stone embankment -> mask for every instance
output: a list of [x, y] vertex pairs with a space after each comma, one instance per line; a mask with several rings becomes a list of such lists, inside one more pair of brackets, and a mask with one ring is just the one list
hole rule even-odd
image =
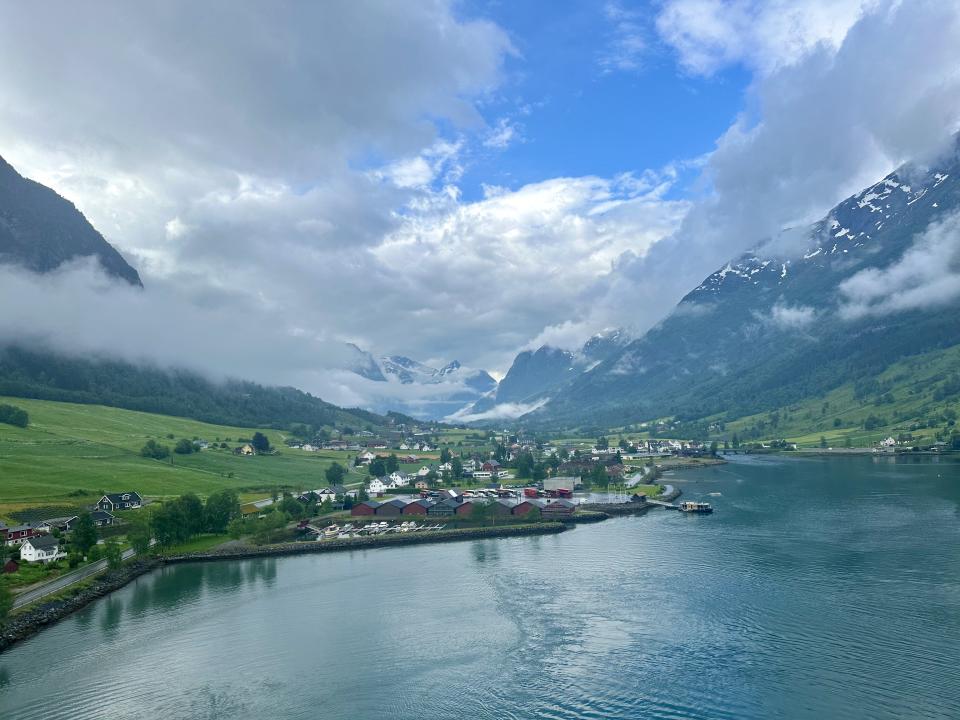
[[135, 561], [116, 569], [110, 570], [92, 580], [89, 585], [78, 586], [71, 590], [65, 590], [60, 597], [39, 604], [8, 619], [0, 632], [0, 653], [10, 646], [35, 634], [45, 627], [79, 610], [90, 603], [124, 586], [139, 576], [151, 571], [162, 565], [162, 560], [149, 558]]
[[203, 552], [169, 556], [164, 559], [166, 563], [244, 559], [271, 556], [293, 555], [386, 547], [492, 538], [550, 534], [561, 532], [567, 529], [562, 523], [553, 522], [544, 523], [467, 528], [423, 532], [395, 533], [355, 538], [335, 539], [320, 541], [295, 542], [260, 546], [235, 546]]

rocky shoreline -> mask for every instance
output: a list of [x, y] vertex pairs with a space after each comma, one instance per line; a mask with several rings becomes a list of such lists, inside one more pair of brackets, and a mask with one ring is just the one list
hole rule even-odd
[[79, 588], [75, 593], [71, 594], [69, 590], [63, 590], [67, 597], [43, 602], [8, 619], [0, 632], [0, 653], [16, 643], [31, 637], [45, 627], [58, 621], [81, 609], [95, 600], [123, 587], [138, 577], [163, 565], [162, 559], [149, 558], [134, 561], [119, 568], [107, 571], [94, 579], [90, 585]]

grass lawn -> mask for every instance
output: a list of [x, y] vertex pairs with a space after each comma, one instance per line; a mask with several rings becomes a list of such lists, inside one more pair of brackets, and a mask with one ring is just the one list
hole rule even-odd
[[637, 485], [626, 489], [628, 494], [641, 494], [650, 497], [655, 497], [663, 493], [664, 487], [663, 485], [658, 484], [656, 485]]
[[44, 563], [33, 563], [21, 562], [19, 570], [15, 573], [5, 574], [0, 575], [0, 583], [12, 590], [19, 588], [23, 588], [36, 583], [52, 579], [66, 571], [66, 561], [62, 560], [54, 567]]
[[204, 534], [196, 537], [189, 541], [179, 545], [163, 549], [157, 554], [164, 555], [172, 555], [185, 553], [206, 551], [230, 540], [230, 536], [226, 534]]
[[[169, 497], [191, 491], [204, 496], [221, 489], [264, 490], [257, 497], [268, 495], [270, 487], [309, 488], [325, 486], [324, 471], [335, 459], [347, 467], [347, 453], [311, 453], [285, 448], [282, 433], [274, 430], [263, 430], [280, 454], [251, 457], [236, 456], [228, 449], [210, 449], [161, 461], [140, 457], [139, 450], [149, 438], [171, 447], [181, 438], [226, 441], [232, 447], [253, 434], [254, 429], [214, 425], [186, 419], [100, 406], [14, 398], [0, 398], [0, 402], [16, 405], [29, 412], [30, 424], [25, 430], [0, 423], [0, 518], [8, 517], [10, 511], [49, 505], [86, 507], [104, 492], [135, 490], [148, 497]], [[351, 470], [345, 482], [357, 482], [362, 475]]]

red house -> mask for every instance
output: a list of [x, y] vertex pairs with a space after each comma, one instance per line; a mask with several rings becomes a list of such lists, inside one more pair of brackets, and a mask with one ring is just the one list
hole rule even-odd
[[12, 558], [7, 561], [3, 567], [3, 573], [9, 574], [18, 572], [20, 566], [19, 562], [15, 559]]
[[458, 504], [453, 513], [458, 516], [468, 516], [472, 513], [474, 508], [474, 503], [467, 501]]
[[26, 539], [35, 537], [41, 533], [30, 523], [5, 528], [0, 528], [0, 539], [3, 539], [7, 545], [20, 544]]
[[496, 472], [501, 469], [501, 464], [497, 461], [492, 459], [483, 463], [481, 467], [482, 471]]
[[351, 509], [351, 516], [374, 516], [379, 505], [379, 502], [369, 500], [354, 505]]

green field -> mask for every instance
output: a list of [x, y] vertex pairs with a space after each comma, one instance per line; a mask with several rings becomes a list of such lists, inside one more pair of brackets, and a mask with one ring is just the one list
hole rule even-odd
[[[172, 461], [141, 458], [139, 451], [148, 438], [172, 447], [179, 438], [227, 441], [230, 447], [238, 445], [238, 438], [249, 438], [255, 429], [213, 425], [186, 419], [106, 407], [16, 398], [0, 398], [0, 402], [16, 405], [29, 412], [30, 424], [25, 430], [0, 423], [0, 517], [13, 510], [41, 505], [82, 506], [92, 503], [103, 492], [135, 490], [148, 497], [168, 497], [192, 491], [202, 496], [224, 488], [268, 492], [274, 487], [309, 488], [324, 486], [324, 470], [335, 460], [346, 466], [353, 454], [335, 451], [310, 453], [284, 447], [282, 432], [263, 430], [280, 454], [251, 457], [234, 456], [230, 449], [211, 449], [188, 455], [171, 454]], [[363, 476], [351, 470], [346, 482], [358, 482]]]

